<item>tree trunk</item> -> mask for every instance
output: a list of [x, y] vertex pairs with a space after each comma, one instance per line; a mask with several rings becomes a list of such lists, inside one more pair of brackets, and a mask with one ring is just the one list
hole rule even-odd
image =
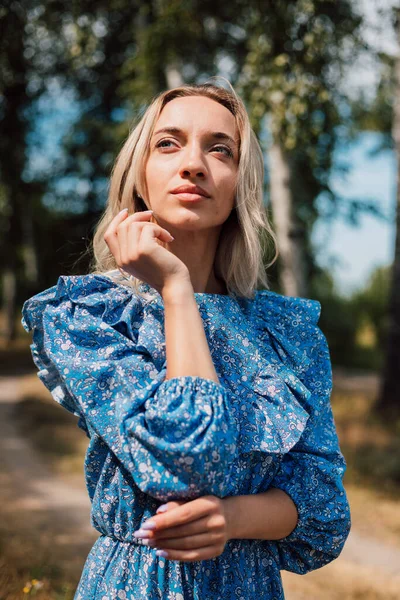
[[29, 202], [28, 202], [23, 208], [20, 215], [22, 235], [22, 258], [24, 269], [25, 282], [31, 285], [34, 285], [38, 283], [38, 257], [35, 241], [32, 212]]
[[10, 345], [16, 338], [16, 304], [17, 282], [15, 269], [7, 268], [2, 272], [2, 286], [3, 292], [2, 296], [4, 320], [4, 328], [2, 332], [6, 346]]
[[304, 235], [300, 226], [296, 219], [294, 189], [291, 164], [288, 156], [278, 142], [273, 142], [269, 151], [270, 187], [270, 195], [275, 229], [280, 256], [279, 265], [279, 278], [282, 291], [285, 295], [302, 297], [307, 296], [308, 288], [306, 279], [305, 260]]
[[172, 89], [179, 86], [183, 85], [183, 79], [181, 73], [176, 64], [168, 64], [165, 70], [165, 73], [168, 89]]
[[[376, 406], [377, 410], [394, 417], [400, 417], [400, 380], [399, 376], [400, 370], [400, 57], [398, 55], [395, 66], [395, 91], [392, 136], [394, 141], [396, 154], [397, 166], [396, 220], [396, 235], [394, 259], [392, 273], [391, 290], [389, 304], [389, 324], [387, 340], [385, 363], [383, 373], [381, 392]], [[400, 20], [398, 13], [396, 25], [398, 41], [400, 45]]]

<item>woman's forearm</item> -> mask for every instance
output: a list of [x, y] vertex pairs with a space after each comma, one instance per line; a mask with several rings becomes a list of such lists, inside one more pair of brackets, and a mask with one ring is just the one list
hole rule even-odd
[[[166, 379], [182, 376], [199, 376], [219, 382], [211, 356], [203, 324], [190, 281], [171, 284], [163, 290], [167, 368]], [[296, 507], [292, 500], [283, 490], [272, 488], [266, 492], [250, 495], [226, 497], [224, 501], [231, 526], [231, 538], [242, 539], [280, 539], [288, 535], [296, 526], [298, 516]]]
[[187, 282], [178, 282], [167, 286], [162, 292], [164, 308], [166, 351], [167, 367], [166, 379], [182, 376], [198, 376], [219, 382], [211, 356], [201, 317], [198, 308], [191, 283]]
[[254, 539], [277, 540], [284, 538], [292, 532], [296, 526], [298, 518], [297, 508], [288, 494], [277, 488], [270, 488], [268, 491], [250, 495], [225, 497], [223, 500], [225, 507], [229, 530], [229, 539]]

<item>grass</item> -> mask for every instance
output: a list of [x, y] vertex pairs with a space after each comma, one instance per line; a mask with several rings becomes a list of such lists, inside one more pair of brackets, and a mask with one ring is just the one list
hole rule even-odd
[[52, 556], [52, 547], [51, 534], [38, 531], [36, 534], [28, 529], [33, 525], [26, 523], [26, 519], [29, 515], [18, 518], [17, 514], [9, 507], [6, 513], [7, 518], [3, 519], [0, 528], [0, 600], [17, 600], [34, 597], [38, 600], [72, 600], [79, 576], [80, 568], [76, 565], [60, 563], [56, 556]]
[[353, 379], [353, 389], [346, 389], [346, 383], [340, 375], [332, 393], [332, 405], [341, 448], [347, 463], [345, 482], [374, 490], [379, 490], [387, 496], [396, 499], [400, 499], [400, 421], [385, 422], [381, 415], [376, 411], [376, 401], [378, 390], [378, 379], [371, 377], [367, 381], [357, 377]]
[[0, 557], [0, 600], [20, 600], [24, 598], [35, 598], [38, 600], [73, 600], [74, 592], [74, 586], [67, 582], [54, 583], [55, 578], [54, 574], [45, 567], [39, 566], [26, 569], [20, 567], [18, 568], [13, 564]]

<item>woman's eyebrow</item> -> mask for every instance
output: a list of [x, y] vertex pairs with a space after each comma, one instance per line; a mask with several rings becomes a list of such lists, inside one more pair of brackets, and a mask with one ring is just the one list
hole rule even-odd
[[[232, 137], [227, 134], [223, 132], [214, 132], [208, 131], [205, 135], [215, 139], [231, 142], [233, 146], [237, 145], [235, 141]], [[178, 135], [185, 135], [183, 130], [177, 127], [169, 126], [170, 127], [165, 127], [158, 130], [153, 134], [156, 135], [160, 133], [168, 133]]]

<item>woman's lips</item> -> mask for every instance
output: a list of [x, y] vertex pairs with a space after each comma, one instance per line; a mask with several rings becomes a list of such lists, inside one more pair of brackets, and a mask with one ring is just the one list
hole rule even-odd
[[178, 199], [189, 202], [195, 202], [208, 199], [204, 196], [200, 194], [196, 193], [182, 192], [178, 192], [180, 193], [173, 193]]

